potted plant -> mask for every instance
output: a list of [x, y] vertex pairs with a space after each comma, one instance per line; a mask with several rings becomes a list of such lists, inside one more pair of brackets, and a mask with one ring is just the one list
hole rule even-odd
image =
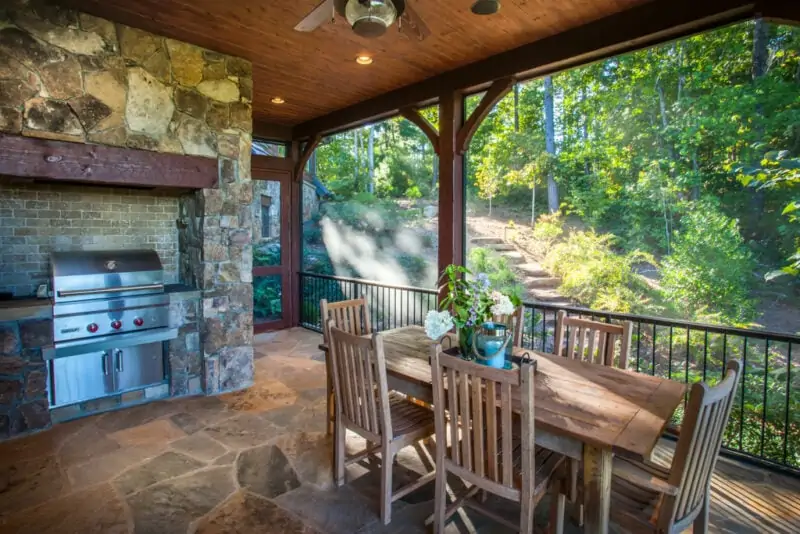
[[[440, 290], [444, 290], [446, 294], [440, 305], [440, 311], [430, 311], [426, 317], [425, 325], [426, 333], [431, 339], [439, 340], [455, 326], [462, 357], [469, 359], [486, 356], [482, 343], [476, 343], [476, 336], [481, 329], [492, 324], [494, 318], [501, 316], [511, 316], [521, 303], [520, 299], [514, 295], [508, 295], [492, 289], [488, 276], [484, 273], [479, 273], [473, 277], [471, 272], [463, 266], [449, 265], [444, 271], [440, 279]], [[492, 346], [486, 352], [497, 355], [496, 347]], [[507, 336], [512, 337], [510, 324]]]

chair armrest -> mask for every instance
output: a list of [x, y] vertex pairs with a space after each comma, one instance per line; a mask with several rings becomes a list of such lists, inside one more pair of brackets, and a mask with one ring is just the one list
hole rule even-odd
[[328, 345], [323, 343], [318, 345], [318, 349], [324, 351], [324, 352], [328, 352]]
[[632, 484], [663, 494], [673, 496], [677, 495], [679, 488], [656, 476], [635, 464], [620, 458], [615, 458], [613, 465], [613, 475]]

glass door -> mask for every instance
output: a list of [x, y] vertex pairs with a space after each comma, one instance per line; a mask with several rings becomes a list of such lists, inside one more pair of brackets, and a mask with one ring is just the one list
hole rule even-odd
[[290, 324], [290, 294], [289, 285], [291, 273], [290, 265], [291, 259], [289, 232], [290, 192], [291, 174], [284, 171], [254, 168], [253, 173], [253, 285], [254, 311], [254, 329], [256, 333], [285, 328]]

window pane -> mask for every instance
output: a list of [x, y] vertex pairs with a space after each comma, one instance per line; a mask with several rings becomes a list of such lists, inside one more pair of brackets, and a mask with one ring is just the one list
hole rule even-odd
[[[428, 139], [417, 126], [402, 118], [394, 118], [379, 123], [328, 137], [322, 141], [312, 157], [303, 188], [303, 271], [379, 281], [393, 285], [406, 285], [431, 288], [436, 286], [438, 255], [438, 166], [435, 153]], [[422, 110], [429, 120], [438, 122], [436, 115], [429, 110]]]
[[286, 157], [287, 151], [286, 143], [280, 143], [254, 139], [252, 143], [252, 154], [255, 155], [282, 157]]
[[281, 230], [281, 185], [279, 181], [263, 180], [253, 180], [254, 197], [252, 205], [253, 213], [253, 219], [256, 223], [253, 227], [253, 267], [266, 266], [276, 266], [281, 264], [281, 242], [280, 238]]
[[254, 311], [254, 318], [255, 322], [260, 322], [278, 320], [282, 318], [282, 275], [270, 275], [268, 276], [260, 276], [254, 277], [253, 283]]

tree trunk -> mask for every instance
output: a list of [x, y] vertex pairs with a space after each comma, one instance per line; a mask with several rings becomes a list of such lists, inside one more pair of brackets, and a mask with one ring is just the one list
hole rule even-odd
[[359, 192], [359, 181], [360, 161], [359, 144], [358, 129], [353, 130], [353, 145], [355, 165], [354, 166], [354, 191]]
[[[759, 79], [767, 74], [769, 57], [768, 45], [769, 35], [769, 26], [760, 18], [755, 20], [753, 32], [752, 71], [753, 83], [757, 84]], [[751, 197], [751, 205], [755, 214], [754, 226], [758, 226], [758, 221], [763, 213], [765, 205], [765, 194], [763, 189], [757, 189]], [[755, 142], [762, 141], [764, 134], [764, 129], [762, 121], [763, 115], [763, 105], [759, 102], [755, 106], [754, 129], [756, 136]], [[764, 154], [753, 154], [752, 163], [757, 167]]]
[[432, 188], [432, 192], [436, 187], [438, 182], [439, 168], [439, 160], [438, 156], [434, 152], [433, 161], [433, 167]]
[[368, 189], [369, 193], [374, 194], [374, 128], [371, 124], [369, 127], [368, 148]]
[[318, 151], [314, 150], [311, 155], [309, 159], [309, 168], [312, 179], [317, 177], [317, 152]]
[[[589, 135], [588, 134], [589, 113], [586, 107], [586, 88], [583, 86], [580, 93], [581, 97], [581, 102], [580, 109], [582, 110], [583, 120], [581, 126], [581, 139], [584, 145], [584, 151], [588, 142]], [[585, 175], [591, 174], [590, 163], [588, 159], [584, 159], [584, 171]]]
[[[545, 128], [545, 134], [546, 150], [548, 154], [555, 155], [556, 153], [555, 141], [554, 94], [552, 76], [547, 76], [544, 81], [544, 86], [545, 92], [544, 96]], [[559, 207], [559, 195], [558, 188], [551, 170], [548, 174], [548, 208], [551, 213], [558, 211]]]
[[518, 83], [514, 83], [514, 125], [515, 131], [517, 134], [520, 130], [519, 111], [519, 98], [520, 92]]
[[531, 186], [532, 187], [531, 208], [531, 228], [535, 227], [535, 213], [536, 215], [535, 206], [535, 191], [536, 193], [535, 186], [535, 180]]

